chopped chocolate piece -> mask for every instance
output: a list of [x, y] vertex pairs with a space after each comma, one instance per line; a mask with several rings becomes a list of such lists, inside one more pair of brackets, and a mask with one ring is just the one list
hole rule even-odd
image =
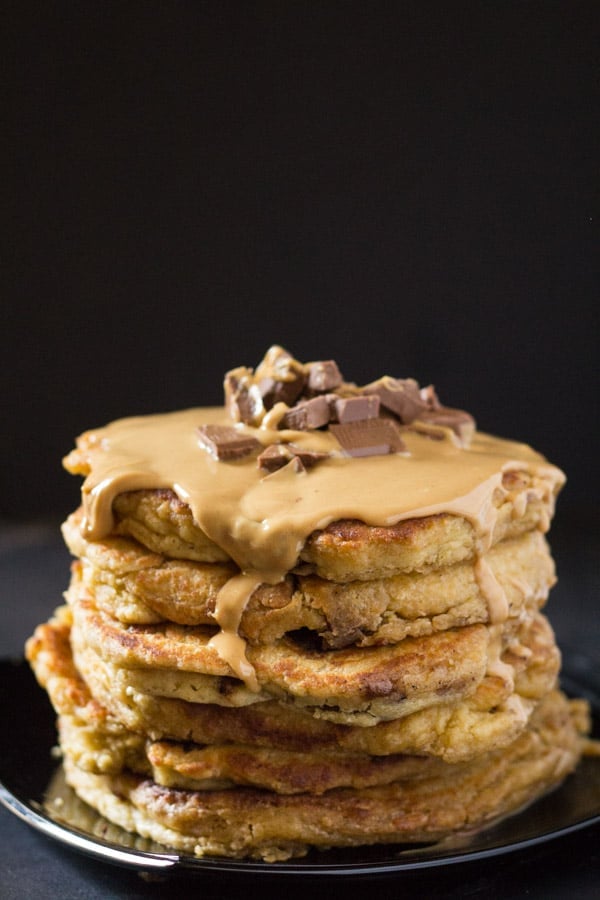
[[239, 432], [233, 427], [217, 425], [204, 425], [198, 427], [199, 443], [206, 450], [216, 459], [222, 461], [230, 461], [237, 460], [258, 451], [262, 446], [259, 441], [252, 437]]
[[475, 421], [471, 415], [464, 410], [456, 409], [441, 406], [437, 409], [427, 410], [419, 414], [419, 420], [424, 423], [449, 428], [455, 433], [459, 440], [461, 446], [465, 447], [470, 444], [476, 426]]
[[299, 375], [304, 375], [304, 365], [298, 361], [286, 350], [278, 345], [273, 345], [269, 349], [262, 360], [257, 367], [255, 373], [257, 380], [267, 377], [272, 377], [278, 380], [284, 381], [293, 380]]
[[320, 395], [327, 401], [329, 410], [329, 422], [337, 422], [336, 402], [341, 398], [337, 392], [335, 393], [328, 393]]
[[325, 396], [319, 396], [309, 400], [302, 401], [292, 408], [285, 414], [280, 423], [280, 427], [290, 429], [306, 431], [304, 430], [316, 429], [328, 424], [331, 416], [329, 402]]
[[329, 457], [331, 455], [325, 452], [306, 449], [306, 448], [295, 447], [294, 445], [288, 445], [290, 449], [297, 458], [301, 460], [305, 468], [309, 469], [324, 459]]
[[242, 389], [237, 399], [237, 405], [241, 422], [251, 425], [259, 425], [264, 413], [264, 406], [257, 385], [251, 385], [246, 389]]
[[426, 401], [422, 399], [418, 384], [414, 379], [398, 379], [387, 376], [383, 377], [365, 386], [362, 392], [366, 395], [375, 395], [379, 397], [381, 405], [398, 417], [403, 424], [410, 424], [419, 414], [423, 410], [427, 408]]
[[308, 376], [307, 385], [309, 390], [316, 393], [324, 393], [332, 391], [341, 385], [342, 381], [342, 376], [336, 362], [332, 360], [312, 362], [308, 364]]
[[302, 461], [299, 456], [294, 455], [291, 459], [287, 464], [290, 469], [298, 474], [305, 472], [305, 467]]
[[302, 461], [299, 457], [292, 454], [287, 460], [282, 460], [281, 464], [275, 465], [271, 468], [267, 468], [265, 478], [272, 476], [276, 473], [285, 471], [292, 472], [297, 474], [304, 473], [306, 470]]
[[271, 472], [276, 470], [287, 464], [293, 457], [293, 453], [289, 450], [287, 445], [281, 444], [273, 444], [264, 449], [262, 453], [259, 455], [257, 460], [259, 467]]
[[255, 372], [255, 381], [259, 388], [265, 406], [268, 410], [278, 402], [284, 402], [288, 405], [294, 404], [304, 388], [306, 381], [304, 366], [280, 346], [274, 345], [267, 352]]
[[302, 468], [311, 468], [323, 459], [328, 457], [329, 453], [309, 450], [297, 447], [291, 444], [286, 445], [282, 444], [269, 445], [258, 457], [258, 466], [270, 472], [274, 471], [286, 465], [293, 459], [298, 459], [302, 465]]
[[287, 381], [277, 380], [271, 377], [262, 378], [259, 383], [258, 387], [265, 409], [269, 410], [278, 403], [282, 402], [289, 406], [293, 405], [301, 394], [305, 383], [304, 376], [300, 376], [292, 381]]
[[384, 455], [396, 452], [402, 452], [406, 450], [398, 425], [390, 419], [373, 418], [350, 422], [343, 424], [331, 424], [330, 429], [340, 444], [345, 454], [354, 457], [358, 457], [374, 455]]
[[335, 419], [341, 424], [354, 421], [375, 418], [378, 416], [380, 407], [380, 398], [376, 395], [365, 395], [356, 397], [342, 398], [336, 397], [334, 403]]
[[232, 419], [236, 422], [242, 422], [246, 424], [259, 424], [264, 413], [263, 401], [257, 386], [252, 383], [252, 371], [244, 367], [240, 367], [227, 373], [224, 380], [225, 400], [225, 405]]

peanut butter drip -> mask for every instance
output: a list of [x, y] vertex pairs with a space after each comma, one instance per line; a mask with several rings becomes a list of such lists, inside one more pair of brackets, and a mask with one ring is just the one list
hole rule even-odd
[[[244, 645], [237, 632], [244, 607], [255, 588], [262, 582], [277, 583], [294, 567], [307, 536], [337, 519], [354, 518], [371, 525], [387, 526], [404, 519], [444, 513], [465, 517], [475, 528], [480, 554], [490, 545], [498, 512], [493, 498], [503, 491], [502, 474], [511, 470], [525, 471], [537, 477], [550, 504], [565, 475], [529, 447], [476, 432], [468, 448], [459, 446], [448, 428], [442, 439], [435, 439], [410, 429], [403, 432], [404, 452], [358, 458], [343, 455], [331, 431], [276, 430], [268, 419], [259, 427], [237, 424], [240, 435], [253, 436], [264, 448], [276, 443], [291, 444], [294, 448], [328, 455], [312, 469], [299, 469], [294, 461], [266, 475], [253, 454], [231, 462], [218, 461], [198, 442], [198, 426], [233, 424], [225, 408], [193, 408], [180, 412], [120, 420], [81, 437], [73, 458], [66, 463], [71, 470], [89, 472], [83, 486], [84, 532], [87, 539], [101, 539], [113, 530], [112, 502], [118, 494], [132, 490], [170, 488], [189, 506], [199, 527], [235, 561], [241, 573], [225, 585], [217, 601], [216, 618], [222, 630], [213, 640], [218, 651], [240, 678], [257, 690], [253, 669], [245, 658]], [[478, 580], [489, 601], [492, 622], [505, 616], [505, 600], [487, 566], [479, 563]], [[516, 512], [525, 513], [525, 505]]]
[[499, 583], [487, 561], [484, 557], [480, 556], [476, 559], [475, 568], [475, 575], [481, 591], [487, 603], [489, 612], [489, 620], [491, 624], [501, 623], [507, 619], [509, 610], [508, 602], [505, 591]]

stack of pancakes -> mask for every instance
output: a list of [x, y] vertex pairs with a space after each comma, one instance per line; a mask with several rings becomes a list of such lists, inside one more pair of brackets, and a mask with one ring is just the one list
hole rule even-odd
[[[194, 447], [194, 464], [219, 485], [213, 495], [204, 482], [198, 495], [184, 482], [189, 470], [178, 460], [183, 479], [167, 481], [150, 443], [143, 460], [130, 435], [150, 425], [177, 442], [182, 420], [126, 420], [82, 437], [66, 465], [87, 477], [83, 507], [63, 524], [65, 541], [76, 558], [65, 604], [28, 642], [27, 656], [56, 709], [66, 779], [81, 798], [119, 826], [187, 853], [282, 860], [318, 848], [435, 841], [454, 833], [472, 833], [521, 808], [560, 783], [578, 762], [588, 728], [586, 704], [566, 699], [556, 685], [561, 660], [550, 625], [540, 611], [556, 578], [545, 536], [563, 475], [531, 450], [507, 452], [493, 477], [475, 477], [470, 494], [405, 508], [394, 522], [347, 516], [365, 501], [339, 502], [340, 516], [324, 512], [319, 485], [339, 470], [367, 485], [374, 464], [405, 466], [422, 453], [445, 453], [443, 465], [462, 466], [468, 454], [490, 456], [464, 428], [466, 414], [444, 408], [429, 389], [418, 391], [423, 404], [412, 417], [383, 404], [385, 392], [334, 383], [325, 363], [300, 365], [278, 348], [271, 352], [271, 380], [289, 390], [291, 365], [303, 380], [303, 392], [287, 402], [274, 396], [269, 407], [264, 370], [228, 378], [228, 409], [217, 416], [229, 416], [238, 435], [258, 441], [270, 461], [257, 464], [254, 450], [206, 449], [207, 426]], [[329, 423], [289, 429], [290, 412], [324, 396], [332, 410], [337, 400], [377, 395], [374, 419], [399, 430], [401, 450], [336, 439]], [[254, 517], [266, 539], [248, 539], [238, 516], [257, 486], [274, 498], [270, 516]], [[227, 540], [215, 523], [215, 505], [231, 508], [220, 482], [244, 481], [236, 496], [236, 518], [227, 518]], [[316, 517], [303, 517], [299, 541], [289, 492], [319, 495]], [[321, 390], [305, 387], [316, 365], [324, 378]], [[110, 481], [108, 519], [97, 506]], [[254, 410], [231, 418], [232, 382], [237, 410]], [[344, 425], [345, 406], [338, 406], [333, 423]], [[255, 422], [257, 396], [267, 407]], [[212, 417], [196, 409], [197, 425]], [[272, 467], [274, 445], [282, 463]], [[297, 450], [309, 438], [313, 449]]]

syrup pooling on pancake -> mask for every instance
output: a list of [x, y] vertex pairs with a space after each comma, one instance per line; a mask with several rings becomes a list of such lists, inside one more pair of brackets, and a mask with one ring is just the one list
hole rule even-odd
[[[497, 515], [497, 497], [511, 493], [503, 484], [507, 473], [522, 472], [536, 477], [535, 490], [516, 492], [513, 514], [524, 515], [530, 499], [544, 500], [548, 514], [543, 524], [547, 527], [554, 497], [564, 482], [563, 473], [526, 445], [476, 432], [467, 413], [443, 408], [430, 388], [420, 390], [414, 381], [385, 378], [361, 388], [342, 381], [330, 362], [302, 365], [279, 348], [272, 348], [256, 371], [241, 368], [226, 376], [226, 407], [197, 408], [161, 415], [124, 419], [82, 436], [66, 467], [87, 476], [83, 486], [84, 534], [89, 539], [101, 539], [113, 530], [112, 502], [119, 493], [169, 488], [189, 506], [200, 529], [238, 565], [241, 573], [232, 577], [219, 592], [214, 616], [221, 627], [213, 646], [251, 690], [259, 689], [255, 674], [247, 660], [237, 626], [247, 602], [259, 583], [278, 584], [296, 565], [300, 551], [311, 534], [340, 519], [355, 519], [376, 527], [444, 513], [466, 519], [475, 530], [479, 555], [490, 547]], [[505, 613], [502, 600], [484, 568], [478, 567], [481, 589], [488, 596], [492, 618], [501, 619]], [[245, 441], [242, 455], [219, 450], [219, 438], [232, 430]], [[260, 458], [274, 447], [283, 464]]]

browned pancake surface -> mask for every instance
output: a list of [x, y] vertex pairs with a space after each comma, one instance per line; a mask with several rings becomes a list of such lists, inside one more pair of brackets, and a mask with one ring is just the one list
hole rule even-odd
[[454, 762], [467, 760], [494, 747], [505, 746], [523, 730], [533, 709], [554, 684], [560, 660], [551, 631], [543, 616], [538, 616], [505, 653], [514, 673], [514, 691], [505, 678], [487, 674], [472, 696], [460, 702], [446, 701], [399, 719], [367, 727], [344, 725], [316, 718], [302, 709], [273, 700], [239, 708], [232, 708], [134, 692], [122, 687], [97, 656], [88, 673], [89, 688], [73, 664], [70, 641], [71, 609], [61, 608], [49, 623], [39, 626], [27, 646], [28, 659], [59, 714], [76, 719], [93, 729], [101, 727], [115, 734], [121, 729], [149, 736], [152, 740], [173, 739], [203, 745], [241, 744], [250, 747], [285, 750], [305, 755], [312, 753], [344, 753], [373, 755], [426, 754]]
[[323, 847], [433, 841], [460, 830], [474, 831], [522, 808], [563, 780], [573, 770], [581, 754], [582, 741], [567, 699], [555, 691], [544, 700], [527, 729], [508, 747], [477, 758], [472, 763], [430, 778], [400, 780], [384, 786], [360, 789], [345, 788], [321, 795], [307, 794], [284, 795], [247, 788], [210, 791], [173, 790], [127, 771], [114, 775], [93, 775], [78, 768], [67, 756], [65, 762], [67, 779], [80, 796], [115, 823], [173, 846], [183, 846], [199, 855], [251, 856], [273, 860], [301, 854], [311, 846]]
[[[386, 579], [337, 583], [312, 575], [291, 574], [279, 585], [263, 584], [254, 592], [243, 613], [239, 632], [252, 644], [272, 643], [290, 632], [305, 628], [318, 635], [325, 648], [339, 648], [353, 644], [364, 646], [397, 642], [407, 637], [418, 637], [459, 626], [489, 622], [494, 613], [478, 581], [475, 563], [471, 560], [423, 573], [399, 574]], [[236, 571], [228, 564], [172, 560], [148, 551], [136, 541], [116, 536], [97, 543], [84, 540], [80, 531], [80, 516], [72, 516], [62, 528], [71, 551], [83, 560], [74, 575], [93, 595], [97, 607], [125, 624], [153, 624], [167, 620], [182, 625], [215, 625], [214, 612], [219, 590]], [[541, 606], [555, 580], [554, 565], [542, 533], [534, 531], [493, 546], [485, 559], [505, 596], [507, 617], [517, 618]]]
[[[351, 520], [340, 520], [308, 536], [298, 560], [323, 578], [338, 582], [384, 578], [405, 572], [424, 571], [474, 558], [478, 547], [477, 535], [472, 523], [462, 517], [443, 513], [419, 518], [410, 518], [391, 526], [374, 526]], [[195, 523], [190, 508], [169, 489], [125, 492], [116, 497], [113, 506], [116, 519], [115, 533], [133, 537], [152, 551], [174, 558], [195, 560], [202, 562], [227, 562], [229, 557]], [[554, 500], [535, 476], [519, 471], [509, 471], [503, 475], [503, 488], [494, 497], [497, 519], [491, 539], [492, 544], [540, 528], [545, 529], [552, 516]], [[516, 514], [520, 499], [529, 498], [522, 513]]]

